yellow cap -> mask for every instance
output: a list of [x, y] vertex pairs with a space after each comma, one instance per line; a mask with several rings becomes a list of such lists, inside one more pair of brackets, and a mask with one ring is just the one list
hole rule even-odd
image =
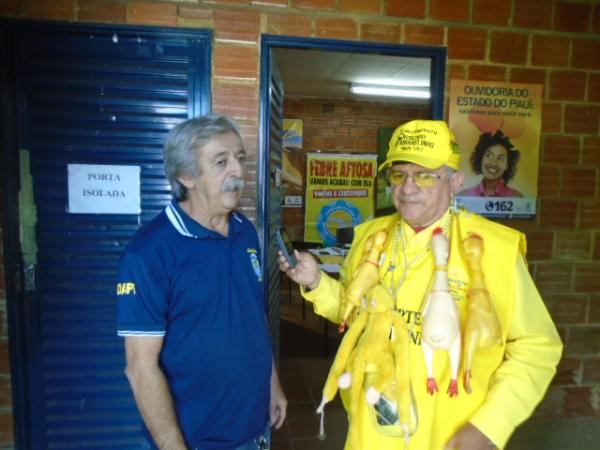
[[380, 172], [394, 163], [401, 161], [420, 165], [429, 169], [436, 169], [444, 165], [458, 170], [460, 161], [460, 151], [453, 134], [444, 121], [426, 120], [413, 120], [398, 127], [391, 138], [385, 162], [379, 168]]

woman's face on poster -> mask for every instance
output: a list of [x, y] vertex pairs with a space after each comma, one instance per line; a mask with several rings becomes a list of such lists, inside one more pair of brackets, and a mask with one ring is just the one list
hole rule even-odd
[[481, 164], [481, 170], [483, 177], [492, 180], [499, 180], [508, 167], [508, 157], [506, 149], [501, 145], [497, 144], [489, 147], [484, 153]]

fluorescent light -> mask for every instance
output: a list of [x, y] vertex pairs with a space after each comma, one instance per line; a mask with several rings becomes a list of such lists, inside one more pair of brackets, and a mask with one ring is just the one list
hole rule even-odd
[[396, 86], [391, 86], [355, 84], [351, 84], [350, 91], [355, 94], [398, 97], [415, 98], [429, 99], [431, 95], [428, 89], [404, 88]]
[[429, 81], [428, 76], [424, 79], [412, 79], [404, 78], [400, 79], [396, 78], [385, 78], [381, 77], [375, 78], [370, 78], [362, 77], [355, 79], [354, 84], [365, 85], [383, 85], [387, 87], [398, 87], [403, 88], [407, 87], [428, 88], [430, 85]]

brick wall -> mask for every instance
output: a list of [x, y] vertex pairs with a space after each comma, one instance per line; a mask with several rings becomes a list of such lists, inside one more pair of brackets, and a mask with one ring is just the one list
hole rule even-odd
[[[565, 340], [565, 354], [557, 377], [538, 413], [563, 417], [600, 416], [600, 191], [600, 4], [593, 0], [267, 0], [175, 0], [153, 1], [111, 0], [3, 0], [0, 4], [0, 16], [53, 20], [212, 28], [215, 34], [213, 69], [213, 103], [215, 111], [231, 115], [241, 120], [253, 158], [258, 153], [259, 33], [447, 46], [449, 58], [447, 78], [537, 83], [544, 84], [544, 94], [539, 191], [539, 213], [535, 220], [511, 221], [511, 225], [524, 231], [529, 239], [531, 269]], [[4, 362], [0, 367], [2, 383], [7, 378], [8, 367]]]
[[[285, 98], [284, 110], [286, 118], [303, 119], [303, 154], [319, 150], [325, 153], [366, 153], [377, 154], [378, 145], [377, 138], [377, 129], [383, 127], [395, 127], [404, 122], [418, 118], [425, 118], [429, 115], [426, 106], [408, 106], [383, 102], [369, 102], [349, 100]], [[305, 209], [301, 208], [284, 208], [283, 222], [293, 240], [303, 240], [304, 232], [304, 215]], [[299, 158], [304, 161], [299, 166], [305, 181], [305, 158]]]

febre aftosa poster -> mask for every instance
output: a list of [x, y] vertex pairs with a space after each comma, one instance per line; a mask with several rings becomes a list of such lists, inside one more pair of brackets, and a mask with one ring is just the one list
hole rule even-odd
[[542, 86], [529, 84], [456, 80], [450, 80], [450, 93], [449, 125], [461, 149], [461, 169], [465, 174], [465, 182], [457, 198], [458, 203], [473, 211], [490, 217], [521, 218], [532, 217], [536, 214], [539, 150], [540, 143]]
[[304, 240], [308, 242], [321, 242], [327, 246], [335, 244], [337, 229], [353, 227], [374, 217], [374, 203], [376, 168], [376, 155], [327, 154], [323, 153], [307, 153], [307, 170], [305, 224], [305, 231]]

